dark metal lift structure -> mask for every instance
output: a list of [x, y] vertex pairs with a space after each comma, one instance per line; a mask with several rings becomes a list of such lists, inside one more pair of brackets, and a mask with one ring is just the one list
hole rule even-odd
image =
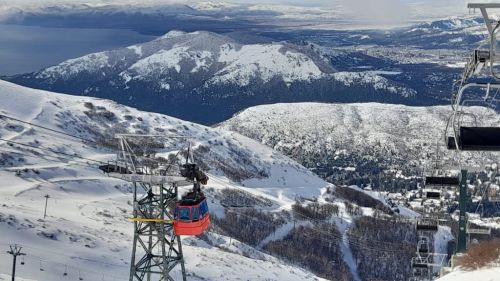
[[[500, 90], [500, 75], [496, 72], [497, 62], [496, 56], [497, 34], [500, 30], [500, 21], [492, 19], [488, 13], [489, 9], [500, 9], [500, 3], [469, 3], [467, 7], [473, 10], [479, 9], [485, 21], [489, 39], [489, 47], [474, 50], [461, 76], [458, 90], [452, 99], [452, 105], [453, 113], [448, 122], [445, 134], [445, 143], [450, 150], [456, 150], [459, 155], [461, 151], [479, 152], [500, 152], [500, 127], [489, 117], [498, 115], [500, 97], [496, 97]], [[465, 252], [467, 244], [466, 239], [468, 232], [478, 232], [472, 229], [467, 231], [466, 203], [467, 205], [467, 169], [461, 169], [459, 189], [459, 220], [457, 246], [457, 252]], [[485, 105], [484, 109], [493, 114], [482, 119], [478, 118], [475, 113], [470, 110], [469, 105]], [[470, 83], [468, 80], [482, 74], [489, 76], [496, 82], [488, 83]], [[466, 90], [474, 90], [474, 95], [466, 96]]]
[[158, 143], [167, 139], [179, 142], [184, 141], [188, 143], [186, 138], [174, 136], [141, 135], [127, 134], [120, 134], [115, 136], [119, 140], [120, 148], [116, 162], [104, 168], [110, 176], [131, 182], [133, 186], [133, 217], [129, 219], [134, 222], [134, 233], [129, 281], [173, 281], [172, 273], [173, 269], [179, 266], [182, 280], [186, 281], [186, 274], [180, 237], [175, 232], [173, 226], [173, 210], [178, 200], [178, 186], [193, 184], [193, 180], [182, 176], [179, 166], [173, 165], [166, 165], [157, 161], [149, 154], [147, 159], [137, 152], [144, 149], [136, 144]]

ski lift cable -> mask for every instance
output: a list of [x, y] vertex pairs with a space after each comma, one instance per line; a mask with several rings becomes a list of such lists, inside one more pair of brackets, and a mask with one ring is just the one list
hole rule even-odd
[[[74, 160], [74, 158], [76, 158], [104, 165], [109, 164], [109, 162], [106, 162], [89, 158], [80, 156], [79, 155], [71, 154], [54, 150], [53, 149], [41, 146], [36, 146], [19, 142], [0, 138], [0, 141], [5, 141], [8, 145], [9, 143], [16, 144], [22, 146], [49, 152], [60, 155], [64, 156], [66, 160], [75, 162], [81, 164], [86, 164], [88, 165], [89, 163], [82, 162]], [[46, 157], [50, 157], [55, 158], [55, 156], [51, 155], [45, 154]], [[30, 156], [28, 155], [29, 154], [17, 152], [20, 154], [27, 156]], [[57, 162], [64, 163], [69, 165], [71, 163], [67, 163], [60, 161], [54, 161]], [[178, 151], [175, 157], [178, 157], [180, 151]], [[173, 166], [170, 162], [169, 165], [169, 169], [172, 165]], [[74, 164], [74, 165], [79, 166], [83, 166], [83, 165]], [[48, 160], [51, 161], [53, 160]]]
[[[323, 220], [311, 218], [295, 211], [293, 209], [289, 211], [308, 220], [318, 222], [316, 223], [320, 223], [324, 222]], [[217, 181], [223, 185], [224, 187], [229, 188], [229, 186], [222, 180], [216, 176], [211, 175], [211, 180]], [[414, 223], [418, 220], [413, 219], [409, 219], [405, 218], [404, 221], [410, 223]]]
[[[109, 150], [115, 152], [120, 150], [107, 147], [103, 146], [100, 142], [86, 138], [85, 138], [70, 134], [66, 132], [58, 130], [37, 124], [32, 122], [24, 121], [14, 117], [3, 114], [0, 114], [0, 119], [2, 118], [6, 118], [23, 124], [28, 125], [52, 132], [70, 137], [76, 139], [86, 142], [95, 144], [96, 145]], [[119, 136], [125, 137], [134, 136], [136, 135], [128, 134], [119, 134]], [[188, 139], [188, 137], [184, 136], [174, 136], [177, 138], [183, 138]], [[149, 136], [151, 135], [146, 135]]]
[[[88, 168], [90, 164], [86, 162], [80, 162], [66, 157], [70, 157], [68, 156], [63, 157], [65, 160], [72, 161], [72, 162], [65, 162], [63, 161], [59, 158], [55, 158], [55, 156], [54, 156], [46, 154], [42, 155], [45, 157], [53, 158], [55, 159], [46, 159], [46, 160], [51, 162], [60, 163], [64, 164], [68, 166], [78, 166]], [[31, 155], [21, 152], [15, 152], [18, 154], [26, 156], [30, 156]], [[102, 207], [102, 206], [95, 204], [87, 203], [82, 204], [85, 205], [90, 205]], [[57, 154], [59, 152], [53, 151], [51, 151]], [[38, 147], [32, 147], [35, 148], [40, 148]], [[77, 162], [75, 163], [71, 163], [74, 162]], [[73, 157], [72, 154], [71, 157]]]
[[57, 154], [68, 156], [73, 158], [77, 158], [101, 164], [107, 164], [107, 162], [105, 162], [81, 156], [63, 152], [57, 151], [50, 148], [45, 147], [41, 146], [36, 146], [19, 142], [6, 139], [0, 138], [0, 141], [4, 141], [8, 144], [10, 143], [19, 145], [32, 148], [50, 152]]
[[[72, 159], [76, 157], [75, 155], [71, 155], [57, 156], [47, 154], [43, 154], [44, 157], [50, 159], [44, 159], [50, 162], [52, 162], [64, 164], [67, 166], [77, 166], [86, 168], [91, 167], [92, 164], [88, 163], [90, 162], [85, 162], [79, 161]], [[30, 147], [34, 149], [37, 149], [42, 150], [42, 148], [36, 146], [26, 145], [28, 144], [15, 143], [22, 146]], [[14, 153], [25, 156], [34, 156], [23, 151], [17, 151], [19, 152], [14, 152]], [[92, 162], [105, 163], [97, 160], [84, 158], [88, 161]], [[55, 154], [62, 155], [60, 152], [51, 150], [52, 149], [47, 150]], [[65, 162], [60, 159], [62, 158], [69, 162]], [[13, 147], [14, 149], [18, 149], [19, 148]], [[11, 141], [6, 141], [9, 142], [13, 142]], [[9, 167], [12, 168], [16, 168], [14, 167]], [[0, 151], [2, 150], [0, 147]]]
[[[378, 248], [374, 248], [369, 245], [373, 245], [373, 243], [369, 244], [363, 244], [369, 242], [363, 242], [361, 237], [356, 236], [359, 241], [349, 240], [349, 244], [360, 247], [364, 248], [368, 248], [379, 251], [384, 252], [405, 252], [400, 250], [386, 250]], [[239, 212], [233, 209], [227, 209], [227, 211], [233, 213], [246, 217], [254, 221], [258, 221], [264, 224], [275, 227], [275, 225], [269, 222], [260, 219], [256, 217], [250, 216], [247, 214]], [[311, 229], [315, 232], [319, 233], [323, 236], [320, 237], [329, 237], [343, 241], [344, 237], [342, 236], [312, 228]], [[393, 243], [388, 242], [376, 241], [379, 246], [381, 243], [386, 244], [391, 244], [387, 247], [393, 247], [397, 246], [397, 248], [401, 247], [401, 244]], [[303, 217], [310, 220], [315, 221], [315, 220], [308, 217]], [[321, 222], [324, 223], [324, 221]]]
[[[24, 121], [14, 117], [3, 114], [0, 114], [0, 118], [6, 118], [23, 124], [28, 125], [35, 127], [55, 133], [63, 135], [89, 143], [92, 143], [96, 145], [113, 153], [124, 152], [120, 149], [116, 149], [103, 146], [102, 143], [92, 140], [73, 135], [65, 132], [30, 122]], [[159, 163], [170, 164], [171, 166], [171, 163], [166, 163], [157, 159], [148, 157], [141, 156], [140, 158], [158, 162]], [[127, 137], [126, 133], [121, 136]], [[184, 138], [189, 139], [186, 137], [182, 137], [180, 138]], [[186, 145], [184, 144], [183, 148]]]
[[[37, 261], [38, 259], [42, 265], [44, 264], [48, 265], [49, 264], [57, 265], [57, 267], [66, 269], [73, 269], [70, 271], [79, 272], [87, 272], [89, 276], [90, 275], [97, 275], [101, 276], [103, 275], [108, 278], [116, 278], [120, 279], [124, 278], [115, 275], [109, 274], [104, 274], [101, 272], [77, 266], [69, 265], [68, 264], [52, 260], [53, 259], [46, 259], [48, 258], [37, 256], [39, 255], [28, 254], [26, 258], [29, 259], [30, 257], [34, 257]], [[46, 265], [46, 267], [44, 269], [48, 267]], [[128, 266], [125, 268], [129, 268]]]
[[59, 134], [64, 135], [87, 142], [95, 144], [100, 145], [99, 143], [93, 140], [87, 139], [80, 137], [75, 136], [65, 132], [54, 129], [44, 126], [32, 123], [33, 122], [24, 121], [20, 119], [10, 116], [8, 116], [4, 114], [0, 114], [0, 118], [5, 118], [21, 123], [35, 127], [36, 127], [49, 131]]
[[[351, 239], [347, 239], [348, 244], [352, 246], [356, 246], [361, 248], [364, 250], [368, 250], [376, 252], [395, 253], [404, 253], [407, 251], [401, 250], [396, 250], [401, 248], [401, 244], [393, 243], [390, 247], [398, 247], [393, 249], [383, 248], [378, 248], [370, 245], [374, 245], [373, 243], [367, 244], [370, 242], [364, 242], [360, 240], [356, 241]], [[331, 238], [340, 242], [344, 242], [344, 238], [340, 236], [313, 228], [311, 228], [312, 231], [317, 233], [319, 240], [325, 242], [330, 242], [333, 241], [326, 238]], [[272, 223], [260, 220], [255, 217], [249, 216], [243, 213], [237, 212], [233, 210], [227, 210], [230, 212], [236, 213], [240, 215], [263, 223], [271, 226], [275, 226]], [[380, 245], [379, 241], [376, 242]], [[355, 238], [358, 239], [360, 238]]]
[[[349, 244], [351, 245], [360, 247], [366, 250], [370, 250], [380, 252], [403, 252], [405, 251], [397, 250], [393, 250], [376, 248], [372, 247], [367, 244], [363, 244], [363, 242], [353, 241], [349, 239], [348, 240]], [[320, 231], [316, 229], [312, 229], [323, 236], [320, 237], [330, 237], [341, 240], [342, 242], [343, 238], [343, 237], [335, 235], [331, 233]], [[95, 260], [85, 258], [81, 258], [82, 260], [99, 263], [101, 264], [104, 262]], [[232, 212], [241, 214], [241, 215], [249, 217], [253, 219], [257, 219], [256, 218], [248, 216], [248, 215], [240, 213], [231, 209], [230, 211]], [[61, 253], [56, 252], [54, 251], [50, 251], [59, 255], [63, 255], [74, 258], [73, 256], [68, 255]], [[25, 246], [23, 247], [29, 248], [42, 250], [42, 249], [31, 246]], [[392, 244], [393, 248], [396, 244], [399, 248], [402, 245], [394, 243]], [[118, 265], [109, 263], [104, 263], [113, 266], [120, 266], [122, 265]], [[260, 220], [264, 223], [271, 224], [267, 222]], [[7, 245], [8, 244], [0, 243], [1, 244]], [[324, 240], [327, 241], [329, 240]], [[124, 267], [126, 266], [121, 266]]]
[[[0, 116], [16, 121], [37, 127], [48, 130], [53, 132], [58, 133], [78, 139], [88, 142], [90, 142], [98, 144], [97, 142], [79, 137], [63, 132], [42, 126], [28, 122], [20, 120], [19, 119], [4, 115], [0, 114]], [[49, 151], [49, 152], [59, 154], [65, 155], [74, 158], [78, 158], [99, 163], [106, 163], [104, 162], [93, 159], [83, 157], [55, 151], [51, 149], [33, 146], [9, 140], [1, 139], [0, 140], [12, 143], [17, 143], [15, 144], [31, 147], [37, 149]], [[397, 110], [399, 111], [412, 112], [416, 112], [413, 110]], [[339, 236], [338, 236], [335, 237], [341, 239], [343, 238]], [[393, 245], [401, 245], [393, 243]], [[328, 235], [331, 236], [331, 234]], [[306, 218], [309, 219], [311, 218]]]
[[[270, 256], [275, 259], [282, 261], [283, 261], [283, 258], [272, 253], [264, 249], [258, 249], [260, 250], [255, 249], [256, 252], [260, 252]], [[324, 242], [329, 244], [333, 241], [329, 240], [323, 238], [325, 237], [317, 235], [319, 236], [315, 236], [319, 241]], [[226, 235], [217, 232], [213, 230], [207, 230], [207, 232], [214, 234], [215, 234], [220, 237], [222, 235]], [[381, 252], [378, 250], [368, 249], [362, 249], [371, 252]], [[391, 257], [382, 255], [378, 257], [381, 259], [388, 258], [392, 258]], [[215, 247], [221, 248], [219, 244]], [[285, 261], [289, 263], [291, 262], [289, 261]], [[300, 266], [302, 265], [298, 265], [296, 266]], [[268, 261], [267, 258], [266, 261]], [[239, 242], [242, 243], [244, 242]]]
[[[57, 261], [45, 257], [41, 257], [37, 255], [28, 253], [25, 259], [25, 265], [28, 264], [39, 264], [38, 268], [45, 272], [49, 268], [53, 268], [57, 267], [63, 269], [62, 272], [76, 272], [75, 276], [78, 276], [78, 272], [80, 276], [91, 275], [96, 275], [101, 276], [103, 275], [108, 278], [113, 278], [122, 279], [124, 278], [115, 275], [109, 274], [104, 274], [101, 272], [89, 269], [86, 267], [80, 267]], [[56, 253], [52, 251], [53, 255], [52, 254], [49, 256], [59, 256], [63, 253]], [[95, 260], [94, 262], [98, 264], [103, 264], [110, 265], [104, 262]], [[115, 267], [129, 268], [129, 266], [116, 265]], [[0, 243], [0, 245], [7, 245], [9, 244]], [[27, 248], [29, 248], [28, 246], [20, 245]], [[52, 266], [48, 267], [49, 264], [57, 266]], [[44, 249], [45, 254], [46, 253], [46, 249]], [[88, 274], [81, 274], [84, 272]]]
[[[385, 242], [381, 241], [370, 241], [370, 244], [377, 243], [378, 245], [383, 244], [389, 247], [393, 247], [393, 249], [398, 249], [402, 245], [398, 243]], [[271, 222], [264, 221], [258, 218], [250, 216], [246, 214], [237, 211], [233, 209], [227, 209], [228, 211], [239, 214], [248, 218], [254, 219], [262, 222], [262, 223], [274, 226]], [[316, 232], [318, 232], [327, 237], [331, 237], [336, 239], [343, 240], [344, 237], [342, 235], [338, 235], [316, 229], [312, 229]], [[358, 241], [352, 241], [348, 238], [349, 244], [358, 245], [358, 246], [365, 247], [369, 245], [369, 242], [363, 242], [362, 237], [357, 236]], [[296, 212], [292, 210], [289, 211], [296, 215], [300, 216], [305, 219], [308, 220], [320, 223], [325, 221], [317, 220], [313, 219]], [[382, 250], [382, 252], [405, 252], [400, 250], [392, 250], [386, 249], [388, 250]], [[229, 187], [223, 182], [219, 181], [225, 185], [225, 187]], [[368, 243], [364, 245], [363, 243]], [[214, 179], [212, 176], [212, 180]], [[210, 197], [212, 196], [207, 196]]]
[[[90, 163], [88, 162], [83, 162], [60, 156], [56, 156], [45, 154], [43, 154], [44, 159], [48, 161], [51, 162], [61, 163], [66, 165], [67, 166], [76, 166], [88, 168], [88, 167], [92, 167]], [[12, 152], [17, 155], [21, 155], [26, 157], [30, 156], [34, 156], [33, 155], [19, 151], [15, 151], [17, 152]], [[9, 167], [1, 170], [8, 171], [9, 169], [13, 169], [17, 168], [14, 165], [13, 167]], [[68, 161], [68, 162], [61, 161], [61, 158]], [[21, 169], [21, 170], [28, 167], [24, 167], [19, 169]], [[49, 159], [45, 159], [46, 158], [51, 158]], [[1, 147], [0, 150], [1, 152]], [[13, 148], [16, 149], [18, 148]]]
[[[295, 211], [293, 209], [288, 211], [307, 220], [312, 221], [319, 223], [323, 223], [325, 222], [324, 220], [312, 218], [304, 215], [300, 213]], [[227, 188], [229, 187], [225, 182], [215, 176], [211, 175], [211, 180], [217, 181]], [[402, 221], [409, 223], [414, 223], [418, 220], [412, 219], [408, 219], [406, 218]], [[232, 208], [231, 210], [233, 210]]]
[[[312, 218], [310, 218], [303, 215], [292, 210], [291, 211], [291, 212], [308, 220], [315, 220]], [[337, 238], [338, 239], [342, 239], [344, 238], [340, 236], [336, 236], [330, 233], [324, 233], [322, 234], [327, 234], [328, 236]], [[35, 148], [42, 149], [39, 147], [37, 147], [29, 145], [19, 143], [17, 144], [28, 146]], [[85, 159], [101, 163], [106, 163], [96, 160], [92, 159], [84, 158]], [[54, 151], [50, 149], [47, 150], [53, 153], [60, 154], [60, 152]], [[74, 155], [63, 153], [64, 155], [72, 157], [76, 157]], [[377, 241], [377, 243], [382, 243], [387, 244], [391, 242], [387, 242]], [[400, 244], [392, 243], [391, 246], [398, 245], [400, 246]], [[55, 161], [53, 162], [59, 162], [64, 163], [66, 162], [59, 161]], [[220, 181], [222, 183], [227, 187], [228, 187], [224, 182]], [[7, 141], [9, 140], [5, 140], [3, 141]], [[0, 140], [4, 140], [2, 139], [0, 139]], [[233, 212], [235, 211], [233, 210], [232, 210]], [[13, 142], [16, 143], [18, 142]]]
[[[54, 255], [55, 256], [63, 256], [68, 257], [74, 260], [79, 260], [91, 262], [109, 266], [118, 267], [129, 268], [129, 266], [128, 266], [106, 262], [99, 260], [88, 258], [76, 257], [75, 255], [71, 255], [56, 251], [47, 249], [43, 249], [35, 246], [16, 243], [26, 249], [30, 249], [39, 251], [45, 253], [50, 253]], [[4, 243], [0, 243], [0, 245], [8, 246], [13, 244]], [[28, 255], [32, 256], [44, 259], [43, 257], [39, 257], [35, 255], [31, 254]]]

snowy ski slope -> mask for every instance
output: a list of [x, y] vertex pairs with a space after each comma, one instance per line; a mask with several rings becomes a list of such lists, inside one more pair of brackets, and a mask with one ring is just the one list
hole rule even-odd
[[[84, 143], [80, 140], [14, 121], [3, 117], [0, 121], [0, 138], [11, 142], [0, 141], [0, 249], [8, 250], [8, 244], [21, 243], [26, 254], [25, 265], [18, 265], [18, 276], [28, 280], [52, 281], [65, 280], [78, 280], [79, 273], [86, 280], [122, 280], [128, 278], [132, 225], [127, 219], [131, 212], [130, 184], [108, 177], [97, 169], [93, 160], [107, 161], [114, 158], [114, 153], [90, 143]], [[210, 147], [210, 151], [195, 153], [209, 169], [209, 175], [213, 178], [207, 186], [215, 191], [225, 188], [237, 188], [269, 199], [272, 203], [271, 209], [289, 208], [296, 194], [309, 197], [319, 196], [327, 184], [294, 161], [254, 141], [235, 133], [194, 124], [158, 114], [152, 114], [125, 107], [109, 101], [91, 98], [70, 96], [25, 88], [0, 80], [0, 114], [5, 115], [88, 139], [99, 140], [102, 135], [116, 130], [147, 133], [175, 133], [192, 137], [196, 150], [203, 146]], [[285, 263], [232, 239], [210, 232], [208, 238], [211, 243], [195, 238], [183, 238], [186, 266], [190, 280], [322, 280], [309, 272]], [[11, 268], [11, 257], [1, 250], [0, 260], [0, 280], [7, 278]], [[211, 199], [210, 205], [212, 212], [221, 213], [222, 209], [218, 201]], [[43, 220], [44, 194], [49, 194], [47, 218]], [[68, 276], [62, 276], [67, 269]]]

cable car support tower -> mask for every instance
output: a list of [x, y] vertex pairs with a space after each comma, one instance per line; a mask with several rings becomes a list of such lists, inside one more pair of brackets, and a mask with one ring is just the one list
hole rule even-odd
[[115, 136], [118, 140], [120, 146], [116, 162], [107, 166], [109, 176], [128, 181], [133, 184], [133, 215], [134, 233], [129, 281], [160, 281], [174, 280], [171, 274], [175, 267], [180, 266], [182, 280], [187, 281], [180, 236], [176, 235], [173, 228], [173, 217], [172, 212], [178, 199], [178, 186], [192, 184], [194, 179], [190, 179], [182, 176], [178, 165], [155, 161], [147, 145], [158, 144], [167, 139], [176, 143], [183, 141], [189, 145], [188, 139], [181, 137], [146, 135], [120, 134]]

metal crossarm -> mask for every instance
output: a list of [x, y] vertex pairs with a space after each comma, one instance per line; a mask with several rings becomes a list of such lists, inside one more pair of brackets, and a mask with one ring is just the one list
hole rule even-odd
[[491, 35], [493, 31], [493, 27], [487, 11], [487, 9], [500, 9], [500, 3], [469, 3], [467, 7], [470, 9], [478, 9], [480, 10], [483, 17], [487, 26], [487, 28], [489, 32]]

